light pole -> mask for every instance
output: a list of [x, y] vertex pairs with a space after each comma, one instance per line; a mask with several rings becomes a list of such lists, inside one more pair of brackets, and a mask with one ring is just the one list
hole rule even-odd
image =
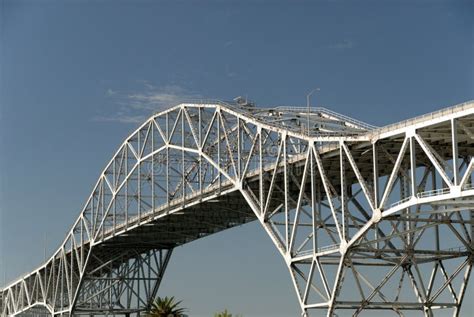
[[320, 91], [320, 88], [315, 88], [309, 92], [306, 97], [307, 97], [307, 132], [309, 137], [310, 121], [310, 112], [311, 108], [310, 103], [310, 99], [311, 95], [317, 91]]

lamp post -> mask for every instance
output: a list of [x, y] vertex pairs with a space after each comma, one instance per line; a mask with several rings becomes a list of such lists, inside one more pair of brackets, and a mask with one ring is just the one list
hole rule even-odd
[[307, 132], [309, 137], [310, 131], [310, 112], [311, 108], [310, 103], [310, 99], [311, 95], [317, 91], [320, 91], [320, 88], [315, 88], [309, 92], [306, 97], [307, 97]]

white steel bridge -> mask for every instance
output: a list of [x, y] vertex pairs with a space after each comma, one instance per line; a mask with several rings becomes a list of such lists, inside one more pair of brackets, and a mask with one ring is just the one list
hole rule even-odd
[[378, 128], [322, 108], [313, 108], [309, 115], [304, 108], [266, 108], [218, 102], [181, 104], [152, 116], [123, 142], [101, 174], [77, 219], [58, 250], [42, 266], [0, 290], [0, 316], [49, 316], [110, 315], [137, 316], [147, 310], [152, 299], [156, 296], [173, 248], [208, 235], [255, 220], [259, 221], [282, 256], [290, 274], [303, 316], [359, 315], [367, 310], [388, 310], [399, 316], [450, 314], [459, 317], [473, 262], [474, 210], [474, 102], [471, 101], [436, 112], [384, 127]]

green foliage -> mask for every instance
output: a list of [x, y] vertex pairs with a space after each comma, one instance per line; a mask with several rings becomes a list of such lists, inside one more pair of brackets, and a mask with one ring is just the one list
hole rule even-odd
[[163, 297], [165, 298], [158, 297], [153, 303], [151, 308], [147, 315], [149, 317], [185, 317], [184, 313], [187, 309], [179, 307], [182, 301], [176, 301], [174, 297]]
[[234, 315], [234, 316], [225, 309], [224, 311], [220, 312], [214, 314], [214, 317], [243, 317], [240, 315]]

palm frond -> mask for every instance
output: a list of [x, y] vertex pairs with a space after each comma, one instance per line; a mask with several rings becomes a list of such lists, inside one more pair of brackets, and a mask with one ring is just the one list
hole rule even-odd
[[176, 301], [173, 295], [172, 297], [159, 297], [153, 302], [150, 310], [147, 315], [149, 317], [183, 317], [186, 310], [185, 308], [179, 307], [181, 305], [181, 301]]

